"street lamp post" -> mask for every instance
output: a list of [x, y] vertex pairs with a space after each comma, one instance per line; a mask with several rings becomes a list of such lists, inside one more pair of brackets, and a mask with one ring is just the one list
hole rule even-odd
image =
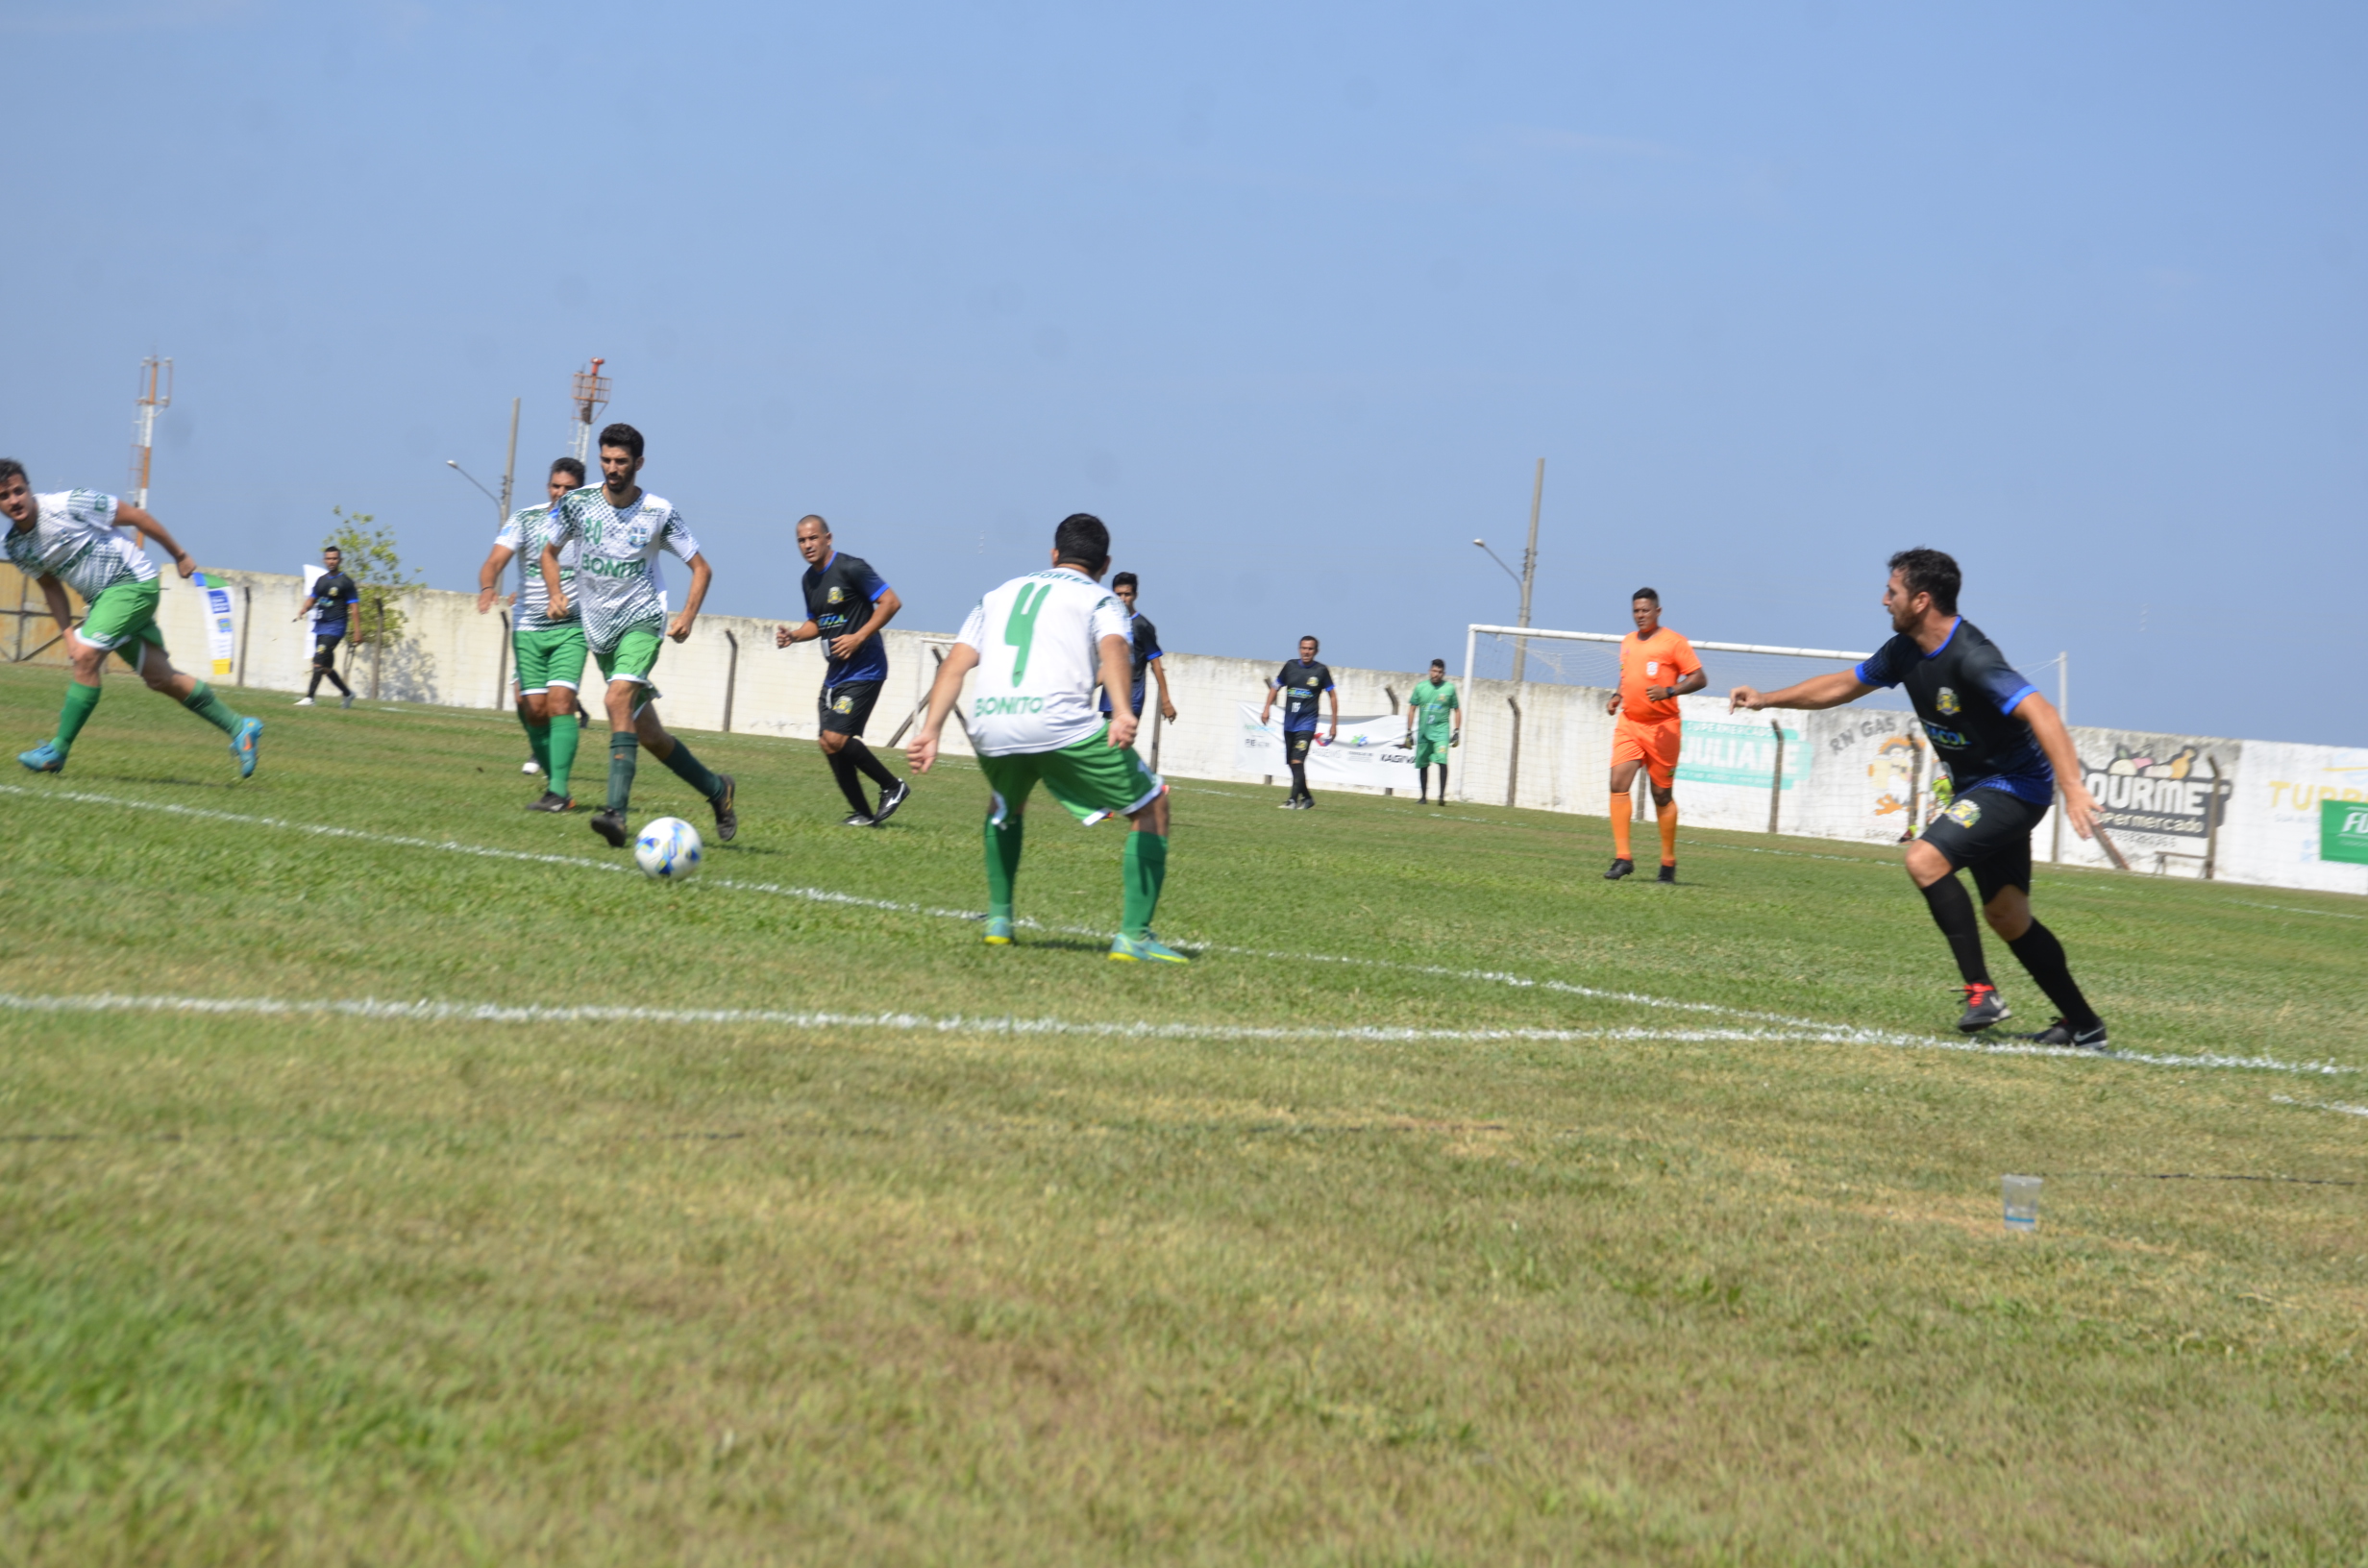
[[[506, 466], [498, 495], [466, 471], [454, 459], [447, 459], [447, 466], [458, 474], [495, 503], [497, 510], [497, 529], [507, 522], [512, 510], [517, 437], [522, 400], [514, 397]], [[514, 559], [522, 589], [526, 568], [523, 551]]]
[[[1519, 590], [1518, 626], [1525, 628], [1531, 625], [1532, 595], [1537, 558], [1537, 541], [1542, 492], [1544, 462], [1542, 457], [1538, 460], [1525, 552], [1521, 571], [1517, 575], [1479, 538], [1472, 542], [1515, 580]], [[1517, 638], [1511, 678], [1517, 685], [1525, 677], [1526, 639]]]

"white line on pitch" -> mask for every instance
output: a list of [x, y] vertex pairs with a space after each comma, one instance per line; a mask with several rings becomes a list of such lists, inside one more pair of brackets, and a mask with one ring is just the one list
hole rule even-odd
[[2357, 920], [2366, 918], [2361, 915], [2327, 910], [2317, 910], [2289, 906], [2281, 906], [2241, 899], [2233, 899], [2229, 902], [2248, 907], [2281, 912]]
[[2300, 1100], [2284, 1095], [2271, 1095], [2272, 1102], [2302, 1108], [2314, 1109], [2356, 1116], [2368, 1117], [2368, 1107], [2333, 1102]]
[[1258, 1026], [1174, 1022], [1071, 1020], [1049, 1017], [753, 1009], [681, 1009], [606, 1006], [526, 1006], [431, 1000], [317, 999], [117, 995], [28, 996], [0, 992], [0, 1011], [26, 1014], [104, 1014], [147, 1013], [281, 1017], [339, 1017], [386, 1021], [517, 1024], [639, 1023], [798, 1029], [868, 1028], [915, 1033], [1272, 1041], [1639, 1043], [1866, 1044], [1995, 1056], [2054, 1057], [2177, 1068], [2266, 1070], [2306, 1075], [2349, 1074], [2357, 1068], [2331, 1064], [2294, 1064], [2264, 1057], [2175, 1056], [2127, 1052], [2107, 1058], [2067, 1046], [1873, 1036], [1864, 1031], [1838, 1029], [1764, 1030], [1608, 1028], [1588, 1030], [1513, 1027], [1459, 1030], [1371, 1025], [1340, 1027]]

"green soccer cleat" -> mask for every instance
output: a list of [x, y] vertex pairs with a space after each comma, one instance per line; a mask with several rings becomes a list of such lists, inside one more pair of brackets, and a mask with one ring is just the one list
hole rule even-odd
[[1188, 955], [1160, 942], [1147, 931], [1142, 938], [1130, 938], [1122, 933], [1115, 938], [1107, 958], [1115, 962], [1138, 962], [1184, 965], [1190, 962]]
[[983, 941], [986, 945], [1012, 945], [1014, 939], [1014, 921], [1010, 917], [989, 916], [985, 921]]
[[241, 721], [233, 735], [230, 746], [234, 757], [237, 760], [240, 778], [252, 777], [258, 764], [259, 739], [264, 727], [262, 722], [252, 717]]
[[61, 772], [65, 765], [65, 759], [51, 743], [44, 743], [38, 747], [19, 754], [18, 759], [22, 766], [35, 772]]

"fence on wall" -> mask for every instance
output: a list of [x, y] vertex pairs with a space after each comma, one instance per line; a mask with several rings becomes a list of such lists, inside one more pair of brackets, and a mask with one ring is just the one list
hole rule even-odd
[[[2072, 726], [2073, 740], [2108, 828], [2135, 871], [2368, 894], [2368, 832], [2345, 804], [2368, 801], [2368, 749]], [[1820, 713], [1726, 714], [1724, 700], [1707, 694], [1681, 699], [1687, 741], [1678, 778], [1686, 820], [1696, 825], [1876, 843], [1893, 842], [1930, 796], [1932, 759], [1908, 713], [1853, 706]], [[1606, 687], [1477, 678], [1464, 684], [1465, 742], [1449, 754], [1451, 786], [1462, 800], [1595, 815], [1606, 809], [1612, 726]], [[656, 673], [669, 723], [690, 729], [810, 738], [824, 660], [817, 644], [777, 649], [772, 620], [704, 615], [687, 644], [667, 646]], [[1290, 648], [1266, 660], [1172, 653], [1164, 662], [1179, 721], [1146, 733], [1163, 772], [1179, 777], [1259, 782], [1274, 774], [1273, 720], [1260, 726], [1256, 709]], [[406, 600], [407, 634], [382, 653], [373, 683], [381, 699], [490, 708], [507, 705], [508, 640], [503, 614], [478, 615], [475, 595], [423, 589]], [[1320, 751], [1314, 777], [1333, 788], [1413, 795], [1417, 782], [1399, 720], [1418, 674], [1336, 667], [1344, 744]], [[309, 674], [310, 640], [296, 616], [307, 583], [293, 575], [208, 572], [231, 587], [234, 684], [299, 692]], [[949, 636], [893, 628], [886, 636], [892, 673], [873, 720], [875, 743], [883, 745], [924, 698]], [[202, 591], [167, 572], [160, 620], [178, 663], [201, 669], [210, 635]], [[2052, 815], [2035, 837], [2035, 852], [2078, 865], [2105, 865], [2103, 850], [2055, 827]], [[30, 646], [52, 634], [46, 621], [27, 616], [0, 633], [25, 628]], [[959, 726], [948, 726], [947, 751], [968, 752]]]

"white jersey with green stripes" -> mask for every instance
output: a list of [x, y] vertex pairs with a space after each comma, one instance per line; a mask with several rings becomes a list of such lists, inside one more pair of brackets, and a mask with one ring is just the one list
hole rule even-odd
[[587, 643], [596, 653], [613, 650], [626, 633], [641, 627], [662, 632], [669, 603], [657, 556], [667, 551], [687, 563], [701, 552], [699, 545], [671, 502], [645, 492], [622, 512], [607, 502], [603, 487], [594, 484], [571, 492], [552, 508], [551, 534], [564, 549], [572, 540], [580, 546], [576, 582]]
[[30, 577], [53, 576], [87, 602], [119, 583], [157, 579], [160, 571], [141, 550], [114, 530], [119, 500], [109, 494], [83, 490], [36, 495], [37, 514], [30, 528], [9, 527], [4, 547], [9, 560]]
[[1128, 615], [1123, 603], [1099, 584], [1074, 569], [1060, 566], [1015, 578], [985, 595], [966, 620], [957, 640], [978, 652], [980, 663], [973, 681], [968, 724], [975, 750], [987, 756], [1057, 750], [1094, 735], [1105, 722], [1093, 698], [1100, 677], [1099, 643], [1103, 637], [1131, 638]]
[[523, 564], [522, 587], [513, 617], [514, 630], [530, 631], [579, 624], [580, 613], [574, 605], [579, 545], [571, 539], [558, 551], [560, 583], [572, 601], [568, 617], [555, 623], [548, 615], [548, 589], [541, 572], [541, 553], [551, 535], [550, 504], [539, 504], [517, 510], [497, 535], [496, 545], [509, 549]]

